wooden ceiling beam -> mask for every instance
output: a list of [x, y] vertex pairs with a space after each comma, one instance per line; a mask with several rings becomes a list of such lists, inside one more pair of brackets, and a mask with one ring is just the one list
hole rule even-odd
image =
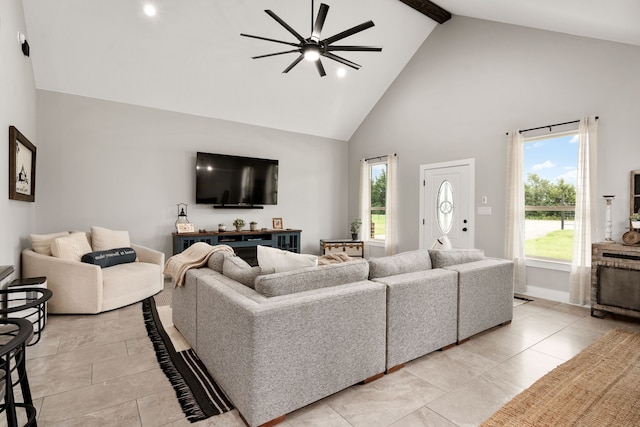
[[428, 0], [399, 0], [418, 11], [437, 22], [441, 24], [451, 19], [451, 13], [432, 2]]

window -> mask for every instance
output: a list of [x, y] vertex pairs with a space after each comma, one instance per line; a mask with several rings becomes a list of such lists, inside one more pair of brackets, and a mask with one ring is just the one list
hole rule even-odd
[[387, 178], [388, 164], [385, 156], [381, 161], [379, 157], [375, 162], [373, 161], [368, 161], [370, 202], [368, 215], [369, 217], [366, 223], [370, 224], [370, 230], [368, 237], [373, 240], [384, 241], [386, 236], [386, 212]]
[[564, 132], [549, 136], [524, 139], [524, 166], [523, 170], [525, 206], [525, 254], [527, 258], [536, 258], [563, 261], [570, 261], [572, 257], [576, 192], [576, 179], [579, 145], [577, 132]]

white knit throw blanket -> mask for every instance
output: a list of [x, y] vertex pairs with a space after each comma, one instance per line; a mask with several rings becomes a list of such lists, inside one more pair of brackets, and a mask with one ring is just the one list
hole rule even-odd
[[192, 268], [199, 268], [206, 264], [210, 256], [215, 252], [220, 251], [234, 253], [233, 249], [226, 245], [219, 245], [213, 246], [203, 242], [197, 242], [190, 246], [182, 252], [171, 257], [166, 262], [164, 268], [164, 273], [171, 276], [175, 287], [184, 285], [184, 279], [188, 270]]

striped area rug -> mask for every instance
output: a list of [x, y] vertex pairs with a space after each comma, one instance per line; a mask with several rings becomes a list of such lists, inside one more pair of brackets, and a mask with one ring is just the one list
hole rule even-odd
[[182, 409], [189, 421], [194, 422], [206, 419], [212, 416], [221, 414], [233, 409], [233, 405], [210, 375], [205, 367], [192, 349], [176, 352], [170, 338], [164, 329], [158, 315], [154, 298], [150, 297], [144, 300], [142, 305], [145, 324], [147, 329], [148, 335], [152, 342], [161, 368], [173, 386]]

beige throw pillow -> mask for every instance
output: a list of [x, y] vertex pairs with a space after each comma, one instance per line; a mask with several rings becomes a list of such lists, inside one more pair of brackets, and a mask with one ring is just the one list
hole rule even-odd
[[61, 237], [65, 237], [69, 236], [69, 232], [58, 232], [60, 233], [55, 233], [43, 235], [30, 234], [30, 238], [33, 250], [37, 253], [50, 256], [52, 255], [51, 249], [51, 245], [54, 240]]
[[120, 231], [112, 230], [100, 227], [92, 226], [91, 229], [91, 235], [93, 251], [102, 251], [119, 248], [127, 247], [131, 247], [128, 231]]
[[258, 263], [261, 268], [265, 270], [272, 270], [276, 273], [291, 271], [307, 267], [316, 267], [318, 264], [318, 257], [314, 255], [304, 254], [300, 254], [264, 246], [257, 246], [257, 253]]
[[80, 262], [83, 255], [92, 251], [92, 249], [89, 245], [86, 234], [82, 232], [75, 232], [66, 237], [60, 237], [54, 240], [51, 245], [51, 254], [55, 257], [67, 260], [71, 260]]

